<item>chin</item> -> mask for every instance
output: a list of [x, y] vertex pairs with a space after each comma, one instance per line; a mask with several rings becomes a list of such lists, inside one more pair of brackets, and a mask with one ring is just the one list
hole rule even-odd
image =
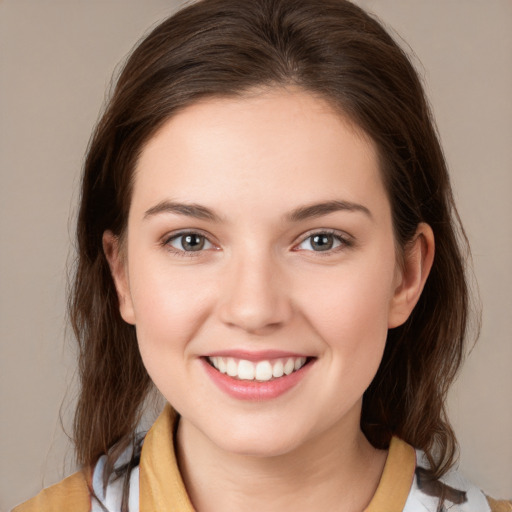
[[230, 429], [229, 437], [223, 434], [219, 435], [217, 439], [212, 439], [221, 450], [241, 456], [260, 458], [267, 458], [276, 457], [288, 454], [299, 448], [306, 441], [298, 439], [304, 437], [294, 433], [290, 432], [285, 429], [276, 426], [271, 429], [264, 429], [260, 428], [250, 429]]

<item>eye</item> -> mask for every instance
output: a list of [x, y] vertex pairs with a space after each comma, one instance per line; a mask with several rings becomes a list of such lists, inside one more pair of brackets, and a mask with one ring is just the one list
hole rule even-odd
[[331, 251], [343, 246], [351, 246], [350, 242], [341, 236], [334, 233], [324, 232], [318, 232], [308, 236], [301, 243], [296, 246], [296, 250], [301, 250], [321, 252]]
[[203, 235], [198, 233], [190, 232], [188, 233], [183, 233], [173, 236], [166, 241], [166, 245], [171, 247], [178, 252], [196, 252], [211, 249], [215, 246]]

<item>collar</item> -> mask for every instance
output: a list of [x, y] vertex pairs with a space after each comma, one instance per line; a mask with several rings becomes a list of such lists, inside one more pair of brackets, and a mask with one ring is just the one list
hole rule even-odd
[[177, 416], [168, 403], [145, 437], [142, 449], [139, 467], [139, 512], [147, 512], [151, 511], [168, 512], [178, 510], [182, 512], [195, 512], [187, 493], [177, 463], [173, 440], [173, 434]]
[[[174, 448], [173, 435], [177, 416], [168, 403], [146, 436], [141, 453], [139, 484], [139, 504], [141, 512], [157, 510], [161, 512], [169, 512], [177, 510], [181, 512], [194, 512], [179, 471]], [[391, 441], [387, 459], [378, 487], [370, 503], [364, 512], [402, 512], [404, 507], [413, 481], [416, 462], [415, 450], [409, 445], [394, 436]]]

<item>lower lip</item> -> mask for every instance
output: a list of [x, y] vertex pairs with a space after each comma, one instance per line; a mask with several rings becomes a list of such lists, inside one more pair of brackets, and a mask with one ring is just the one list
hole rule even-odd
[[291, 389], [299, 383], [307, 373], [313, 362], [311, 361], [298, 370], [290, 374], [267, 381], [245, 380], [236, 379], [220, 372], [212, 366], [205, 360], [205, 359], [201, 359], [203, 365], [207, 374], [220, 389], [232, 397], [242, 400], [255, 401], [260, 401], [273, 399], [282, 395]]

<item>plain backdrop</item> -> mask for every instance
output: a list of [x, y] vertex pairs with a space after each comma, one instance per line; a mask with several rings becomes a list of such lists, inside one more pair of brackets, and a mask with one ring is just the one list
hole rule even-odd
[[[166, 0], [0, 0], [0, 460], [0, 510], [6, 510], [74, 470], [72, 449], [58, 421], [61, 404], [65, 428], [69, 428], [76, 390], [74, 383], [74, 347], [65, 322], [66, 265], [72, 255], [73, 225], [78, 193], [77, 186], [85, 149], [114, 69], [147, 29], [176, 9], [179, 2]], [[449, 408], [461, 446], [460, 470], [494, 497], [512, 497], [512, 161], [512, 1], [506, 0], [359, 0], [360, 4], [374, 12], [415, 50], [414, 62], [422, 75], [431, 100], [452, 175], [457, 202], [472, 245], [475, 272], [483, 305], [482, 334], [451, 394]]]

